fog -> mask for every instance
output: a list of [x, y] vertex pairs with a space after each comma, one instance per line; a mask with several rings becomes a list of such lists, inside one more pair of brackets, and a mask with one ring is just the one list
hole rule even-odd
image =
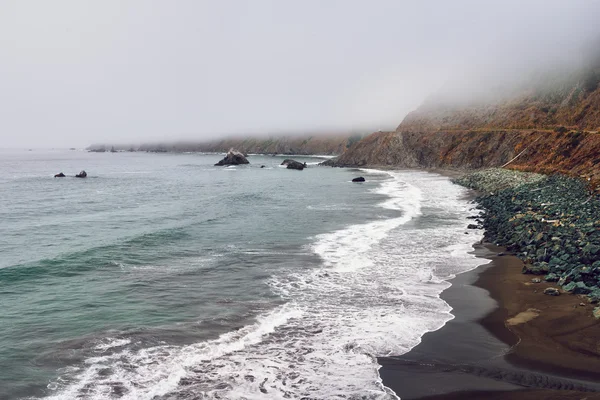
[[594, 0], [412, 1], [355, 1], [345, 0], [261, 1], [152, 1], [146, 0], [50, 1], [4, 0], [0, 2], [0, 147], [58, 147], [85, 146], [93, 142], [129, 143], [154, 141], [210, 139], [226, 135], [394, 129], [405, 115], [442, 87], [451, 87], [458, 92], [481, 88], [480, 79], [507, 81], [540, 67], [579, 63], [599, 30], [600, 2]]

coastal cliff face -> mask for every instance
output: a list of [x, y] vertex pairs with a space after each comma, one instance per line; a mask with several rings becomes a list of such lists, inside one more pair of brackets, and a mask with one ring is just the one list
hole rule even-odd
[[507, 168], [549, 174], [556, 172], [589, 180], [597, 188], [600, 184], [600, 86], [600, 72], [593, 68], [568, 84], [564, 83], [551, 88], [531, 88], [494, 102], [486, 101], [459, 105], [430, 100], [421, 107], [407, 116], [394, 132], [380, 132], [372, 134], [349, 148], [336, 162], [336, 166], [391, 166], [403, 168], [436, 168], [475, 169], [502, 166], [508, 162]]
[[[276, 137], [266, 138], [262, 137], [252, 137], [239, 139], [233, 138], [210, 141], [164, 143], [144, 144], [138, 147], [128, 145], [112, 146], [118, 150], [157, 152], [226, 152], [233, 148], [245, 154], [291, 154], [312, 155], [316, 154], [325, 155], [338, 155], [342, 153], [353, 143], [361, 139], [362, 135], [341, 134], [339, 135], [327, 135]], [[97, 144], [87, 148], [91, 151], [103, 151], [111, 148], [111, 145]]]

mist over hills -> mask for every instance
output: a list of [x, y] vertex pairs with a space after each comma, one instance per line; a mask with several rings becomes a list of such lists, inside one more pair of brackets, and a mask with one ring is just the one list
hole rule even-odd
[[236, 137], [201, 141], [186, 141], [155, 143], [148, 143], [140, 145], [114, 144], [94, 144], [88, 147], [89, 151], [101, 152], [113, 150], [120, 151], [172, 152], [226, 152], [232, 148], [247, 154], [298, 154], [307, 155], [311, 154], [330, 155], [338, 155], [366, 135], [358, 133], [349, 134], [317, 134], [274, 136], [267, 137], [261, 136]]
[[595, 188], [600, 185], [600, 64], [600, 57], [593, 53], [585, 64], [567, 69], [548, 70], [530, 79], [522, 79], [521, 83], [499, 93], [459, 98], [450, 96], [445, 91], [432, 96], [420, 107], [406, 116], [395, 131], [374, 133], [352, 146], [334, 162], [335, 166], [389, 166], [409, 168], [440, 168], [473, 169], [504, 166], [508, 168], [549, 174], [558, 172], [587, 179]]

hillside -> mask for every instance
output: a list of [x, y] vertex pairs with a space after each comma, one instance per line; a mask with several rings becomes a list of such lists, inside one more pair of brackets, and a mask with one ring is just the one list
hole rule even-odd
[[380, 132], [372, 134], [352, 146], [334, 162], [338, 166], [381, 166], [468, 169], [504, 166], [508, 162], [507, 168], [550, 174], [558, 172], [587, 179], [596, 187], [600, 186], [600, 89], [600, 68], [590, 68], [583, 72], [553, 81], [551, 85], [533, 84], [497, 101], [474, 101], [458, 104], [433, 98], [408, 115], [394, 132]]
[[113, 147], [117, 150], [122, 150], [156, 152], [226, 152], [232, 148], [247, 154], [306, 154], [337, 155], [342, 153], [353, 143], [361, 139], [361, 135], [338, 135], [288, 136], [266, 138], [262, 137], [238, 138], [230, 138], [210, 141], [159, 143], [144, 144], [139, 146], [123, 145], [95, 144], [88, 147], [89, 151], [108, 151]]

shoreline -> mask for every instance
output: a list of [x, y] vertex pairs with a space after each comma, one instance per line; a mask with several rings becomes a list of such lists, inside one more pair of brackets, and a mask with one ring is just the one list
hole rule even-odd
[[[590, 316], [590, 305], [581, 308], [578, 296], [564, 295], [556, 297], [542, 294], [544, 288], [550, 286], [546, 283], [532, 284], [530, 275], [521, 274], [522, 261], [513, 255], [498, 256], [505, 250], [490, 243], [473, 245], [476, 256], [490, 261], [449, 281], [452, 285], [439, 296], [453, 308], [452, 314], [456, 317], [439, 330], [425, 334], [420, 344], [402, 356], [377, 358], [382, 367], [379, 371], [383, 384], [393, 390], [402, 399], [476, 399], [483, 398], [506, 399], [582, 399], [600, 399], [600, 386], [600, 358], [585, 354], [585, 350], [568, 348], [556, 341], [556, 335], [561, 336], [565, 318], [569, 319], [568, 326], [591, 326], [593, 334], [586, 332], [590, 342], [600, 343], [600, 323]], [[505, 320], [531, 308], [533, 303], [540, 311], [538, 316], [530, 320], [508, 327]], [[581, 337], [583, 332], [577, 330], [569, 334]]]

